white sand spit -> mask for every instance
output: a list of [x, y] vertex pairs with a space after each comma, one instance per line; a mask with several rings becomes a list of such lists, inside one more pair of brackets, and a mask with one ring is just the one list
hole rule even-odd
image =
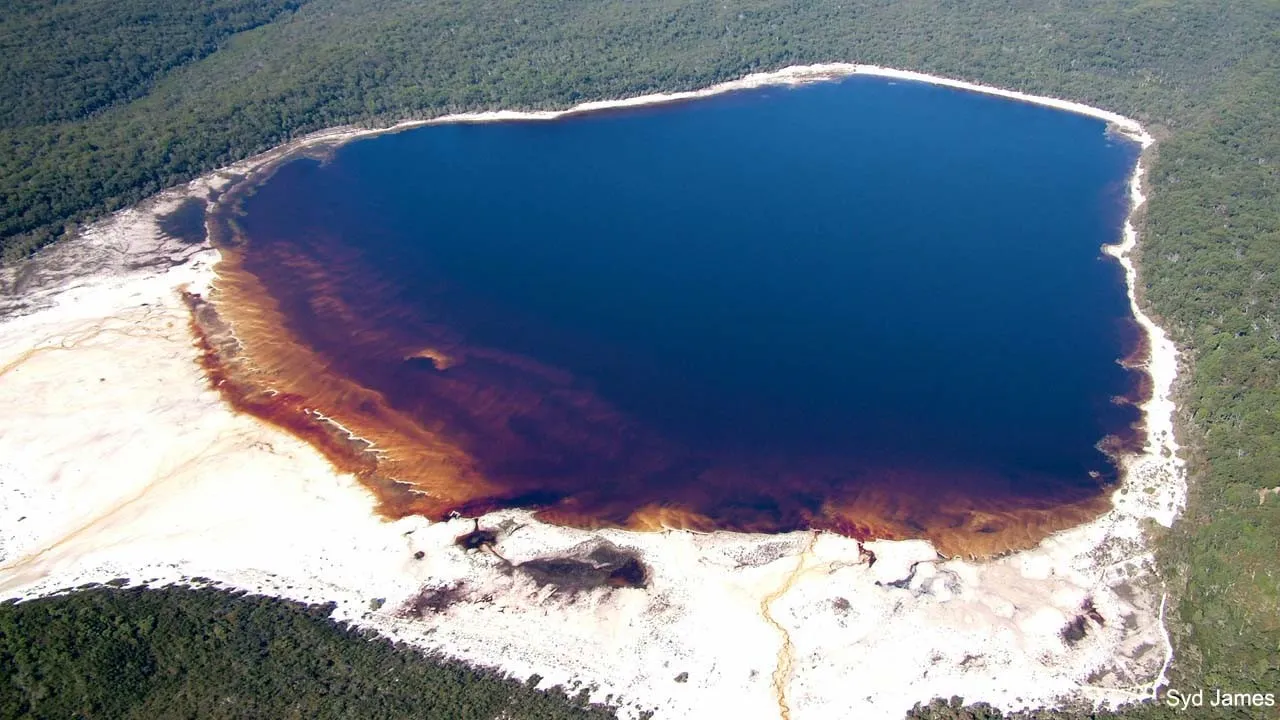
[[[0, 302], [0, 462], [0, 597], [32, 598], [84, 583], [124, 577], [160, 584], [201, 575], [238, 588], [307, 601], [336, 601], [336, 615], [403, 640], [525, 677], [537, 672], [545, 685], [581, 683], [624, 705], [627, 715], [653, 708], [659, 717], [897, 718], [916, 701], [954, 694], [1011, 708], [1076, 701], [1117, 703], [1151, 696], [1163, 682], [1171, 652], [1163, 626], [1164, 598], [1142, 527], [1151, 521], [1169, 526], [1181, 507], [1185, 483], [1172, 421], [1177, 350], [1134, 297], [1136, 227], [1127, 221], [1121, 243], [1108, 249], [1125, 268], [1135, 315], [1150, 339], [1154, 396], [1145, 405], [1148, 432], [1146, 454], [1129, 461], [1112, 510], [1094, 522], [1051, 537], [1034, 549], [984, 563], [942, 559], [925, 541], [868, 543], [877, 560], [869, 564], [855, 541], [827, 534], [758, 535], [587, 531], [544, 525], [515, 510], [484, 516], [482, 526], [499, 529], [498, 549], [513, 564], [606, 542], [638, 553], [652, 570], [648, 587], [572, 591], [540, 586], [487, 552], [464, 553], [452, 544], [470, 522], [384, 521], [374, 516], [374, 498], [347, 475], [337, 474], [310, 445], [230, 410], [202, 377], [179, 288], [202, 292], [212, 280], [217, 254], [205, 245], [182, 245], [160, 235], [155, 218], [187, 198], [205, 199], [231, 178], [269, 163], [300, 146], [333, 144], [378, 131], [344, 128], [316, 135], [181, 187], [103, 221], [20, 269], [0, 276], [8, 293]], [[1100, 117], [1146, 147], [1153, 140], [1136, 121], [1080, 104], [874, 66], [836, 64], [786, 68], [697, 91], [585, 104], [560, 113], [495, 112], [451, 116], [424, 122], [550, 119], [568, 113], [689, 99], [742, 88], [804, 83], [861, 73], [944, 85]], [[449, 599], [407, 618], [401, 611], [425, 590], [449, 589]], [[1130, 181], [1134, 211], [1143, 202], [1141, 166]]]

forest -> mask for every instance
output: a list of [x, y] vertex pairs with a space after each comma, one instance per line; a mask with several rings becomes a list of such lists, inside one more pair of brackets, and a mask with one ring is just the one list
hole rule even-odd
[[[0, 20], [0, 244], [9, 263], [77, 230], [78, 225], [203, 173], [318, 129], [344, 124], [376, 125], [464, 110], [557, 108], [585, 100], [691, 88], [791, 64], [831, 61], [865, 62], [932, 73], [1093, 104], [1140, 119], [1159, 139], [1148, 158], [1150, 199], [1141, 218], [1140, 299], [1185, 350], [1178, 394], [1180, 438], [1191, 470], [1188, 509], [1171, 531], [1152, 528], [1172, 602], [1169, 621], [1177, 651], [1174, 685], [1280, 692], [1280, 496], [1261, 497], [1258, 489], [1280, 485], [1280, 177], [1280, 5], [1273, 0], [971, 0], [744, 0], [733, 5], [695, 0], [295, 0], [174, 0], [163, 5], [135, 0], [15, 0]], [[968, 712], [943, 703], [932, 717]], [[1202, 717], [1233, 717], [1230, 710], [1206, 709]], [[1166, 712], [1151, 704], [1133, 716]]]
[[0, 604], [0, 718], [306, 718], [391, 718], [593, 720], [615, 717], [611, 708], [587, 703], [584, 692], [539, 691], [530, 683], [432, 656], [330, 620], [332, 605], [309, 605], [205, 587], [186, 586], [146, 589], [117, 583], [27, 602]]

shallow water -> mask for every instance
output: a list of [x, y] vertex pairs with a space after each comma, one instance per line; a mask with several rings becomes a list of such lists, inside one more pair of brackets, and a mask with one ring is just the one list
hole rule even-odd
[[[388, 450], [388, 478], [422, 488], [440, 502], [408, 497], [397, 512], [446, 513], [515, 505], [541, 508], [564, 522], [651, 525], [658, 514], [696, 527], [775, 531], [822, 526], [857, 535], [1011, 534], [1010, 545], [1097, 512], [1117, 467], [1098, 445], [1122, 449], [1138, 442], [1136, 400], [1143, 378], [1119, 362], [1138, 350], [1120, 269], [1099, 247], [1118, 240], [1127, 204], [1125, 183], [1139, 150], [1093, 118], [939, 87], [858, 77], [802, 87], [743, 91], [690, 102], [532, 122], [432, 126], [351, 143], [325, 161], [293, 159], [244, 199], [234, 268], [254, 290], [227, 294], [224, 304], [273, 306], [279, 327], [244, 328], [247, 353], [275, 357], [277, 379], [313, 407]], [[425, 460], [408, 449], [427, 437], [434, 448]]]

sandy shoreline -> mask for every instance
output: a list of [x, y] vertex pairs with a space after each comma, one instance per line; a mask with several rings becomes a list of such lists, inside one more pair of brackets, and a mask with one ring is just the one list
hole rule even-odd
[[[215, 250], [196, 246], [177, 252], [156, 227], [156, 216], [190, 196], [207, 200], [234, 178], [265, 170], [298, 151], [433, 123], [543, 120], [598, 110], [687, 100], [747, 88], [808, 83], [860, 74], [936, 84], [1080, 113], [1106, 121], [1145, 148], [1154, 141], [1138, 122], [1073, 102], [873, 66], [832, 64], [787, 68], [694, 91], [588, 103], [560, 112], [494, 112], [453, 115], [375, 130], [341, 128], [317, 133], [222, 170], [102, 221], [52, 254], [101, 258], [91, 279], [53, 273], [14, 317], [0, 321], [0, 398], [23, 410], [0, 421], [0, 597], [32, 597], [88, 582], [124, 577], [163, 583], [201, 575], [235, 587], [304, 600], [339, 602], [338, 616], [428, 648], [525, 676], [538, 672], [546, 685], [581, 681], [631, 709], [657, 709], [659, 717], [729, 711], [744, 717], [821, 717], [895, 717], [917, 700], [956, 694], [1010, 708], [1052, 704], [1064, 698], [1113, 703], [1151, 696], [1163, 682], [1171, 651], [1163, 624], [1164, 602], [1141, 527], [1149, 519], [1168, 526], [1182, 506], [1185, 482], [1172, 429], [1177, 348], [1137, 305], [1132, 254], [1138, 239], [1133, 217], [1143, 201], [1141, 161], [1130, 180], [1131, 210], [1121, 243], [1106, 249], [1124, 266], [1133, 313], [1149, 337], [1153, 394], [1145, 404], [1147, 451], [1128, 460], [1112, 509], [1094, 522], [1051, 536], [1035, 549], [981, 564], [942, 559], [923, 541], [869, 543], [879, 561], [869, 566], [854, 540], [823, 534], [760, 536], [722, 533], [587, 531], [543, 525], [514, 510], [483, 517], [486, 526], [521, 529], [500, 536], [502, 554], [516, 561], [562, 554], [603, 539], [639, 554], [653, 571], [650, 586], [563, 594], [506, 571], [490, 555], [459, 553], [451, 543], [470, 523], [378, 520], [370, 494], [297, 439], [230, 411], [200, 376], [177, 287], [203, 292], [214, 279]], [[424, 589], [457, 587], [458, 600], [437, 614], [407, 619], [395, 613]], [[1065, 644], [1060, 633], [1087, 602], [1109, 622], [1089, 624], [1083, 640]], [[145, 267], [150, 257], [171, 258], [176, 265]]]

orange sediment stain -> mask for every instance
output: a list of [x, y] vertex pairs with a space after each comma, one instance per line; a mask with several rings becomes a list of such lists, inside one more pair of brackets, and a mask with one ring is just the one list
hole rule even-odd
[[791, 679], [794, 673], [794, 647], [789, 632], [772, 615], [771, 606], [792, 588], [805, 571], [807, 559], [817, 541], [817, 533], [811, 533], [798, 557], [795, 568], [788, 574], [780, 585], [761, 600], [760, 607], [760, 615], [781, 637], [775, 668], [771, 677], [771, 685], [779, 711], [779, 717], [783, 720], [791, 720], [791, 710], [788, 694]]
[[[450, 491], [450, 487], [463, 483], [482, 490], [487, 485], [469, 470], [469, 460], [387, 406], [380, 395], [325, 370], [322, 362], [302, 346], [288, 340], [286, 331], [269, 331], [270, 325], [254, 325], [278, 320], [268, 308], [251, 306], [236, 325], [236, 334], [210, 302], [189, 293], [183, 296], [192, 311], [192, 326], [200, 353], [200, 362], [210, 382], [236, 410], [251, 414], [312, 444], [340, 471], [352, 473], [379, 497], [381, 512], [389, 516], [421, 514], [438, 519], [469, 498]], [[240, 290], [223, 274], [216, 295], [225, 299]], [[274, 342], [265, 343], [263, 335], [274, 336]], [[259, 335], [257, 327], [268, 331]]]

